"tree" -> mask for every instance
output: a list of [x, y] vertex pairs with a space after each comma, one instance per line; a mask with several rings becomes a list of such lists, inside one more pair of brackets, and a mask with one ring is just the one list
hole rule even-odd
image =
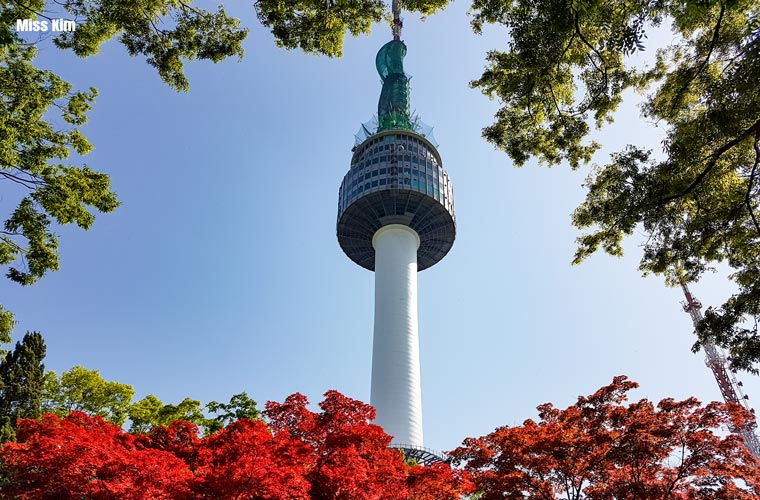
[[266, 498], [302, 500], [310, 500], [309, 491], [311, 486], [308, 477], [308, 467], [312, 464], [310, 446], [297, 439], [282, 435], [273, 435], [261, 420], [241, 419], [205, 439], [204, 445], [199, 457], [202, 464], [204, 483], [200, 489], [203, 494], [225, 498]]
[[83, 412], [88, 414], [102, 416], [106, 421], [119, 425], [123, 425], [126, 419], [131, 401], [135, 390], [129, 385], [111, 381], [105, 381], [98, 371], [76, 366], [62, 373], [60, 378], [52, 371], [48, 371], [45, 376], [43, 410], [64, 417], [73, 411]]
[[426, 500], [425, 491], [433, 491], [443, 494], [437, 500], [455, 499], [468, 492], [470, 484], [463, 478], [455, 474], [442, 474], [438, 471], [427, 474], [405, 464], [401, 451], [389, 448], [391, 437], [378, 426], [370, 423], [375, 417], [375, 409], [359, 401], [348, 398], [335, 391], [328, 391], [320, 405], [322, 412], [318, 414], [308, 411], [308, 400], [301, 394], [290, 395], [282, 404], [270, 402], [266, 405], [265, 416], [269, 421], [275, 436], [298, 440], [310, 446], [312, 450], [306, 477], [310, 484], [309, 498], [316, 500], [365, 500], [380, 498], [388, 500], [414, 498]]
[[[494, 124], [484, 129], [483, 136], [508, 154], [519, 167], [532, 156], [550, 165], [567, 161], [573, 169], [589, 162], [599, 145], [588, 141], [591, 117], [598, 128], [611, 121], [625, 91], [651, 88], [641, 109], [643, 118], [657, 122], [667, 132], [658, 155], [633, 144], [612, 155], [609, 163], [592, 171], [586, 183], [587, 197], [572, 215], [575, 227], [591, 230], [579, 238], [574, 263], [579, 263], [600, 248], [612, 255], [622, 255], [621, 241], [641, 226], [648, 234], [639, 268], [645, 273], [665, 274], [668, 284], [695, 281], [716, 262], [725, 262], [736, 271], [731, 277], [740, 290], [719, 308], [708, 310], [698, 330], [700, 342], [711, 341], [731, 349], [733, 368], [751, 369], [752, 362], [760, 361], [760, 342], [756, 325], [742, 327], [743, 318], [760, 316], [760, 226], [757, 213], [760, 157], [760, 95], [755, 87], [760, 79], [760, 8], [751, 0], [572, 1], [556, 0], [474, 0], [472, 27], [479, 33], [484, 23], [504, 24], [512, 36], [506, 51], [489, 51], [487, 70], [471, 85], [503, 103]], [[647, 31], [669, 22], [676, 36], [670, 45], [658, 50], [653, 66], [640, 70], [630, 64], [630, 56], [644, 50]]]
[[13, 439], [18, 418], [38, 418], [41, 413], [41, 408], [44, 378], [44, 366], [42, 362], [46, 354], [46, 347], [40, 332], [28, 332], [0, 364], [0, 443]]
[[243, 392], [232, 396], [228, 404], [212, 401], [205, 406], [211, 412], [217, 415], [212, 419], [208, 419], [205, 424], [205, 431], [206, 435], [213, 434], [236, 420], [245, 419], [249, 419], [254, 420], [262, 418], [261, 413], [256, 407], [257, 403], [252, 399], [248, 397], [247, 393]]
[[3, 498], [24, 498], [73, 500], [82, 498], [95, 499], [107, 499], [118, 498], [138, 500], [143, 498], [170, 499], [189, 499], [193, 475], [183, 460], [168, 451], [138, 445], [133, 435], [125, 434], [120, 427], [109, 423], [98, 416], [94, 417], [75, 411], [63, 418], [50, 414], [45, 414], [42, 420], [21, 420], [17, 435], [19, 443], [8, 443], [0, 449], [4, 470], [11, 480], [0, 488]]
[[525, 499], [607, 499], [652, 498], [664, 499], [701, 498], [736, 500], [757, 498], [760, 476], [758, 462], [743, 445], [738, 435], [721, 437], [714, 432], [724, 426], [736, 426], [753, 417], [739, 406], [715, 402], [703, 407], [694, 397], [680, 402], [667, 398], [655, 406], [645, 398], [625, 407], [626, 393], [639, 385], [620, 376], [614, 378], [612, 384], [587, 397], [579, 397], [576, 405], [560, 410], [547, 403], [538, 407], [540, 421], [526, 420], [521, 427], [501, 427], [484, 437], [467, 439], [452, 454], [454, 464], [463, 464], [471, 473], [482, 500]]
[[169, 426], [173, 421], [180, 420], [190, 422], [197, 426], [205, 426], [208, 420], [203, 416], [201, 401], [186, 398], [177, 405], [169, 404], [163, 404], [155, 395], [149, 395], [141, 400], [129, 405], [127, 412], [131, 423], [130, 433], [146, 433], [153, 427]]
[[[308, 53], [326, 55], [330, 57], [341, 57], [346, 30], [355, 36], [369, 33], [373, 23], [379, 22], [384, 18], [391, 19], [389, 8], [382, 0], [336, 0], [328, 3], [312, 0], [297, 0], [289, 2], [281, 2], [277, 0], [256, 0], [255, 7], [260, 22], [271, 30], [278, 46], [290, 49], [299, 48]], [[432, 14], [446, 7], [450, 0], [401, 0], [400, 5], [403, 9], [425, 15]]]
[[9, 481], [0, 485], [0, 497], [65, 499], [88, 498], [250, 498], [280, 500], [358, 500], [367, 499], [456, 500], [473, 489], [465, 475], [441, 464], [429, 469], [421, 466], [408, 467], [403, 461], [401, 453], [388, 447], [391, 438], [368, 420], [375, 415], [371, 407], [332, 391], [327, 393], [320, 414], [308, 411], [306, 398], [296, 393], [282, 404], [267, 403], [267, 413], [271, 419], [271, 428], [259, 419], [240, 418], [215, 433], [201, 439], [196, 424], [178, 420], [165, 427], [156, 427], [146, 434], [132, 435], [96, 416], [75, 412], [63, 418], [48, 413], [40, 420], [20, 420], [17, 443], [8, 443], [0, 448], [0, 458]]

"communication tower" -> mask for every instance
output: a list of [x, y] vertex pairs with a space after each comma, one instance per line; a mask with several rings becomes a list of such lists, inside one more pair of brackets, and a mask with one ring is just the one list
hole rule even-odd
[[393, 436], [392, 446], [404, 450], [405, 456], [425, 465], [440, 460], [440, 456], [423, 446], [421, 382], [420, 377], [417, 296], [417, 273], [434, 265], [444, 257], [453, 245], [456, 229], [452, 183], [443, 166], [430, 129], [410, 112], [409, 79], [402, 68], [407, 46], [400, 40], [402, 24], [397, 0], [393, 0], [393, 40], [385, 44], [376, 55], [376, 66], [383, 82], [376, 118], [362, 126], [357, 136], [350, 168], [340, 185], [337, 224], [337, 237], [342, 250], [355, 263], [375, 273], [375, 306], [371, 390], [370, 402], [377, 410], [376, 423]]
[[[725, 402], [738, 404], [742, 406], [754, 415], [756, 411], [748, 405], [749, 396], [742, 391], [742, 382], [737, 379], [735, 370], [731, 370], [728, 366], [728, 361], [719, 348], [712, 343], [703, 343], [706, 359], [705, 363], [713, 373]], [[731, 431], [743, 437], [746, 448], [760, 461], [760, 441], [755, 432], [758, 424], [753, 420], [740, 427], [732, 428]], [[695, 328], [703, 318], [701, 310], [703, 304], [692, 295], [686, 284], [682, 282], [682, 288], [687, 301], [682, 302], [684, 311], [690, 314]]]

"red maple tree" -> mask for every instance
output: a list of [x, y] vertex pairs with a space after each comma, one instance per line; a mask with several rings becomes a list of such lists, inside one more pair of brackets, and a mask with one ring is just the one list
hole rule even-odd
[[3, 474], [9, 482], [0, 490], [2, 498], [65, 500], [72, 499], [114, 499], [139, 500], [147, 498], [160, 499], [179, 499], [190, 498], [193, 475], [185, 462], [171, 452], [136, 446], [135, 437], [126, 433], [119, 427], [104, 421], [100, 416], [92, 417], [80, 412], [74, 412], [62, 419], [53, 414], [45, 414], [41, 420], [20, 419], [16, 437], [18, 442], [7, 442], [0, 450]]
[[365, 500], [456, 500], [473, 488], [463, 473], [441, 463], [433, 467], [408, 466], [399, 451], [388, 448], [391, 438], [380, 427], [370, 423], [374, 416], [374, 408], [333, 391], [327, 392], [319, 413], [310, 412], [305, 396], [295, 394], [282, 403], [267, 403], [268, 426], [260, 420], [239, 419], [208, 438], [199, 439], [197, 425], [177, 420], [169, 426], [154, 428], [149, 434], [133, 436], [99, 418], [76, 412], [62, 419], [54, 415], [45, 415], [42, 420], [20, 420], [16, 443], [6, 443], [0, 450], [1, 474], [7, 480], [0, 488], [0, 497], [26, 499], [146, 499]]
[[758, 498], [760, 479], [758, 464], [736, 435], [721, 436], [715, 433], [716, 429], [741, 425], [750, 415], [739, 406], [714, 403], [703, 406], [694, 397], [683, 401], [663, 400], [656, 407], [645, 399], [625, 407], [626, 393], [639, 385], [620, 376], [591, 396], [579, 398], [575, 405], [561, 411], [548, 403], [538, 407], [540, 421], [527, 420], [521, 427], [501, 427], [484, 437], [467, 439], [452, 454], [454, 464], [465, 465], [482, 496], [481, 500], [550, 500], [699, 499], [746, 500]]
[[299, 439], [312, 447], [312, 464], [307, 474], [311, 487], [309, 494], [312, 500], [372, 500], [376, 499], [403, 500], [407, 498], [405, 484], [408, 467], [404, 462], [401, 452], [389, 448], [391, 437], [380, 427], [369, 422], [375, 418], [375, 410], [371, 406], [344, 396], [336, 391], [329, 391], [320, 405], [321, 413], [312, 413], [305, 407], [308, 403], [305, 397], [299, 394], [292, 395], [282, 404], [269, 402], [264, 413], [276, 434]]

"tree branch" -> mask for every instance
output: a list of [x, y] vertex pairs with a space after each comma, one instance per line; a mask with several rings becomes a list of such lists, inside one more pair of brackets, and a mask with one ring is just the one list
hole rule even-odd
[[28, 189], [34, 189], [37, 187], [45, 184], [45, 182], [37, 179], [25, 179], [6, 172], [0, 172], [0, 176], [4, 177], [10, 180], [23, 186]]
[[738, 136], [721, 147], [712, 154], [710, 160], [705, 168], [686, 189], [679, 193], [668, 196], [660, 200], [659, 205], [663, 205], [688, 194], [696, 188], [715, 166], [722, 155], [740, 143], [749, 136], [760, 133], [760, 119], [750, 127], [744, 131]]
[[600, 61], [604, 69], [599, 68], [593, 60], [593, 58], [589, 58], [592, 64], [596, 70], [602, 74], [604, 78], [605, 88], [609, 88], [609, 83], [606, 63], [601, 53], [593, 46], [589, 43], [580, 30], [578, 13], [576, 10], [574, 17], [574, 24], [576, 32], [585, 45], [589, 48], [596, 54]]
[[755, 160], [751, 171], [747, 190], [745, 196], [745, 203], [758, 235], [760, 235], [760, 226], [752, 208], [751, 195], [755, 176], [758, 166], [760, 163], [760, 131], [755, 134], [754, 148], [755, 154]]
[[45, 15], [40, 12], [38, 12], [23, 3], [20, 2], [16, 0], [13, 0], [13, 3], [32, 13], [36, 15], [44, 18], [48, 20], [52, 21], [52, 18]]
[[711, 40], [707, 55], [699, 67], [689, 79], [675, 95], [675, 98], [671, 107], [671, 113], [684, 91], [685, 92], [688, 87], [702, 72], [708, 63], [710, 59], [717, 42], [722, 21], [725, 11], [725, 6], [721, 1], [719, 16], [713, 31], [713, 36]]

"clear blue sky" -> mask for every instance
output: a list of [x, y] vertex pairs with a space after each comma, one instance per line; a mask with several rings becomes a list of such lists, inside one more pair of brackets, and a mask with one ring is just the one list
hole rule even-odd
[[[388, 26], [376, 25], [372, 36], [347, 40], [343, 59], [328, 59], [275, 48], [271, 35], [258, 24], [251, 5], [231, 5], [228, 9], [252, 28], [243, 62], [188, 63], [191, 93], [181, 95], [169, 89], [143, 60], [130, 58], [119, 43], [109, 43], [98, 56], [83, 61], [43, 44], [41, 61], [81, 88], [95, 86], [101, 92], [83, 132], [96, 146], [85, 162], [109, 175], [123, 205], [115, 213], [99, 216], [90, 232], [61, 227], [61, 269], [30, 288], [0, 281], [0, 302], [17, 314], [16, 340], [27, 330], [41, 330], [48, 344], [47, 368], [60, 372], [77, 365], [99, 370], [105, 378], [134, 385], [137, 399], [151, 393], [170, 403], [189, 396], [208, 403], [245, 390], [261, 404], [301, 391], [315, 404], [329, 388], [362, 400], [369, 400], [373, 315], [373, 275], [343, 256], [335, 236], [338, 186], [349, 166], [355, 131], [374, 113], [381, 88], [373, 57], [391, 35]], [[430, 448], [451, 450], [465, 438], [535, 417], [535, 405], [550, 401], [563, 408], [624, 373], [642, 385], [636, 397], [720, 399], [717, 387], [700, 354], [690, 353], [693, 340], [690, 318], [680, 309], [681, 291], [665, 288], [661, 277], [641, 279], [637, 266], [643, 233], [629, 240], [622, 260], [599, 254], [581, 266], [571, 267], [576, 232], [568, 216], [584, 197], [582, 184], [589, 169], [573, 172], [566, 165], [548, 169], [533, 162], [520, 169], [481, 138], [481, 128], [490, 124], [497, 105], [467, 85], [481, 74], [487, 50], [506, 47], [507, 32], [493, 27], [480, 37], [470, 31], [466, 2], [455, 2], [442, 14], [423, 21], [407, 14], [403, 37], [409, 49], [404, 68], [412, 75], [412, 107], [434, 128], [443, 162], [454, 184], [458, 231], [453, 249], [442, 262], [418, 275], [425, 441]], [[596, 137], [606, 145], [599, 162], [629, 141], [658, 148], [658, 130], [639, 121], [634, 101], [626, 102], [615, 124]], [[720, 272], [692, 289], [705, 304], [719, 304], [732, 290]], [[760, 399], [760, 381], [744, 373], [746, 392]], [[0, 213], [7, 214], [15, 201], [2, 197]]]

